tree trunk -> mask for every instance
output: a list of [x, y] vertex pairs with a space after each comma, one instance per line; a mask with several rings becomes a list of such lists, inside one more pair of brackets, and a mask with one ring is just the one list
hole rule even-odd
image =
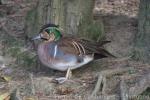
[[87, 37], [87, 36], [91, 38], [97, 39], [98, 35], [99, 35], [103, 32], [101, 20], [100, 22], [93, 22], [93, 14], [94, 0], [38, 0], [37, 6], [35, 7], [30, 11], [28, 13], [26, 17], [26, 32], [24, 33], [27, 33], [29, 37], [33, 36], [33, 34], [37, 34], [41, 26], [48, 23], [53, 23], [59, 25], [62, 30], [63, 28], [64, 33], [71, 34], [77, 34], [82, 36]]
[[[93, 20], [93, 16], [94, 0], [37, 0], [37, 2], [36, 6], [27, 13], [25, 23], [25, 33], [27, 37], [27, 43], [30, 39], [28, 38], [32, 37], [39, 32], [40, 29], [44, 24], [53, 23], [57, 25], [62, 29], [64, 34], [69, 34], [81, 36], [85, 38], [88, 38], [99, 41], [102, 37], [103, 29], [103, 25], [101, 20], [95, 21]], [[36, 47], [38, 43], [37, 42], [39, 41], [35, 41], [35, 46]], [[41, 69], [40, 66], [39, 68]]]
[[136, 36], [135, 43], [135, 54], [134, 58], [137, 60], [140, 60], [141, 61], [150, 63], [149, 61], [150, 57], [150, 12], [149, 14], [150, 10], [150, 0], [141, 0], [140, 2], [139, 17], [138, 28], [138, 32]]

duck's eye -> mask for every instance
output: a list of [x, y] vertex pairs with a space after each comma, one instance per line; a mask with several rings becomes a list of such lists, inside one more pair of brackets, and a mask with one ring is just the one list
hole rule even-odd
[[45, 32], [49, 33], [53, 32], [49, 29], [46, 29]]

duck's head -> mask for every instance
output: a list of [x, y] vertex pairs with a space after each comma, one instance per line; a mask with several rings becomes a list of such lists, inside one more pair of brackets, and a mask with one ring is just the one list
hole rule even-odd
[[62, 36], [62, 35], [57, 25], [51, 24], [47, 24], [43, 26], [40, 31], [38, 35], [33, 38], [32, 39], [32, 40], [41, 39], [47, 41], [58, 41]]

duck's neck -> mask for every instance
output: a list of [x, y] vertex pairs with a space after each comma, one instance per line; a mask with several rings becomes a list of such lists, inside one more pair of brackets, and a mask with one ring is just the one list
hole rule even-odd
[[45, 43], [41, 43], [38, 48], [38, 54], [39, 52], [41, 56], [42, 52], [44, 55], [44, 53], [48, 56], [55, 58], [57, 54], [58, 48], [57, 42], [49, 42]]

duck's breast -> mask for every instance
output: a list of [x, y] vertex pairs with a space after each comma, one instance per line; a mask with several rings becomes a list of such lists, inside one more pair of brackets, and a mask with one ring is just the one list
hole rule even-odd
[[68, 67], [73, 66], [75, 65], [77, 61], [77, 57], [76, 55], [64, 53], [58, 46], [56, 43], [50, 43], [48, 44], [44, 43], [46, 44], [42, 43], [44, 44], [40, 44], [38, 48], [38, 55], [41, 62], [48, 67], [49, 67], [53, 69], [64, 71], [68, 69]]

